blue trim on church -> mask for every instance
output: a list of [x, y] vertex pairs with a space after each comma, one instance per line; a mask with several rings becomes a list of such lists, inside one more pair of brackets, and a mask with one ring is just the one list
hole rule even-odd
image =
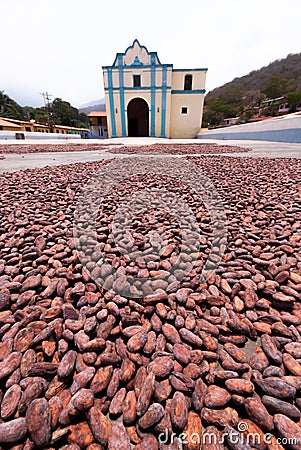
[[122, 133], [122, 137], [126, 137], [126, 130], [125, 113], [124, 92], [124, 83], [123, 66], [122, 55], [119, 55], [118, 62], [119, 75], [120, 95], [120, 109], [121, 119]]
[[[125, 86], [122, 88], [126, 91], [130, 90], [131, 91], [152, 90], [152, 88], [155, 90], [163, 90], [163, 86], [142, 86], [138, 87], [130, 86], [132, 87]], [[120, 87], [113, 87], [112, 90], [115, 91], [119, 91], [120, 89]], [[166, 89], [169, 90], [171, 89], [171, 86], [166, 86]], [[107, 91], [111, 88], [104, 88], [105, 91]], [[186, 91], [180, 91], [185, 93]], [[193, 91], [188, 91], [186, 92], [191, 92]]]
[[204, 89], [196, 89], [194, 90], [173, 90], [172, 89], [171, 94], [205, 94], [206, 90]]
[[193, 68], [195, 69], [189, 68], [191, 69], [173, 69], [173, 72], [183, 72], [198, 71], [208, 71], [208, 68]]
[[159, 137], [165, 138], [166, 136], [166, 93], [167, 73], [167, 69], [164, 65], [163, 67], [162, 74], [162, 111], [161, 130], [161, 136]]
[[116, 126], [115, 117], [114, 104], [113, 87], [112, 74], [112, 70], [110, 69], [108, 69], [108, 86], [109, 96], [110, 108], [110, 112], [112, 131], [112, 137], [117, 137], [116, 134]]
[[[113, 72], [115, 70], [118, 71], [118, 66], [102, 66], [102, 68], [103, 70], [112, 69]], [[157, 67], [162, 67], [164, 66], [170, 68], [170, 67], [173, 68], [173, 64], [159, 64], [155, 63], [154, 65]], [[133, 64], [131, 65], [124, 65], [123, 68], [125, 70], [131, 70], [137, 65]], [[145, 69], [147, 69], [145, 68], [151, 69], [153, 65], [151, 64], [143, 64], [139, 67]], [[176, 71], [176, 69], [171, 69], [174, 71]]]
[[151, 126], [150, 135], [151, 137], [155, 137], [155, 112], [156, 104], [155, 106], [156, 100], [156, 92], [155, 87], [156, 83], [156, 79], [155, 58], [155, 54], [151, 54]]

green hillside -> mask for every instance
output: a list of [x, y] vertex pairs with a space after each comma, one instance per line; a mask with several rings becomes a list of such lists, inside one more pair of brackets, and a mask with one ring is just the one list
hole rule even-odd
[[[255, 70], [242, 77], [237, 77], [232, 81], [214, 89], [206, 95], [203, 125], [207, 127], [208, 123], [212, 126], [222, 124], [224, 119], [228, 117], [240, 116], [244, 121], [254, 116], [254, 106], [266, 98], [275, 98], [294, 93], [295, 95], [288, 96], [294, 110], [294, 104], [299, 102], [298, 97], [301, 101], [301, 53], [297, 54], [290, 54], [284, 59], [277, 60], [258, 70]], [[276, 108], [272, 109], [265, 112], [270, 115], [277, 114]]]

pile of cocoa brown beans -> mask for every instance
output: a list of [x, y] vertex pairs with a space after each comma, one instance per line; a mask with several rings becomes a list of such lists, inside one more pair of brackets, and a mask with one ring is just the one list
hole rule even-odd
[[[86, 144], [78, 143], [71, 144], [64, 141], [60, 143], [56, 144], [18, 144], [0, 144], [0, 154], [17, 154], [30, 153], [59, 152], [74, 152], [93, 151], [97, 150], [102, 151], [109, 148], [109, 145], [105, 144], [101, 144], [87, 143]], [[117, 143], [113, 145], [118, 145]]]
[[[220, 449], [301, 449], [301, 194], [300, 189], [301, 161], [296, 159], [263, 159], [205, 156], [188, 159], [210, 178], [223, 201], [227, 217], [227, 248], [217, 269], [206, 281], [198, 281], [210, 244], [210, 224], [203, 208], [189, 192], [183, 193], [199, 219], [201, 230], [199, 255], [192, 271], [185, 276], [181, 284], [160, 282], [160, 276], [171, 269], [173, 252], [178, 252], [176, 226], [165, 216], [155, 219], [166, 228], [167, 241], [159, 262], [128, 262], [113, 245], [110, 221], [118, 193], [111, 192], [99, 221], [99, 237], [111, 259], [111, 264], [120, 275], [151, 276], [156, 272], [159, 280], [155, 290], [141, 298], [124, 296], [118, 289], [107, 289], [95, 282], [79, 259], [72, 230], [76, 200], [81, 187], [108, 162], [74, 164], [2, 174], [0, 198], [0, 447], [4, 449], [125, 450]], [[152, 220], [137, 217], [135, 243], [140, 248], [148, 245], [147, 236]], [[124, 191], [128, 192], [142, 180], [125, 180]], [[167, 181], [157, 178], [155, 184], [159, 188]], [[145, 175], [145, 183], [149, 186], [151, 175]]]
[[165, 154], [175, 155], [196, 154], [211, 154], [234, 153], [239, 153], [248, 152], [252, 149], [238, 146], [230, 145], [220, 145], [212, 143], [204, 143], [200, 142], [193, 144], [159, 144], [132, 146], [128, 145], [117, 148], [113, 148], [109, 150], [110, 153], [133, 154], [158, 154], [156, 155]]

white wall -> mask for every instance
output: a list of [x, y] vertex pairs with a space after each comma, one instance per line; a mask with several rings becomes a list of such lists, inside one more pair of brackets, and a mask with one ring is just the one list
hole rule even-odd
[[23, 140], [17, 140], [16, 137], [16, 133], [20, 133], [24, 134], [25, 138], [25, 140], [28, 139], [46, 139], [44, 140], [51, 139], [63, 140], [72, 139], [81, 139], [81, 136], [76, 134], [69, 134], [47, 133], [37, 132], [9, 131], [0, 131], [0, 140], [15, 140], [16, 142], [20, 142], [25, 141]]
[[198, 134], [198, 138], [210, 139], [241, 140], [257, 140], [281, 142], [301, 143], [301, 115], [298, 116], [286, 117], [239, 125], [236, 125], [224, 128], [202, 131]]

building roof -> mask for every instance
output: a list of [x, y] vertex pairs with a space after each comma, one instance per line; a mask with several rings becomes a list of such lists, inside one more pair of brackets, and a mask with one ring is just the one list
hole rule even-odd
[[49, 128], [48, 127], [47, 125], [34, 122], [35, 123], [31, 123], [31, 125], [33, 125], [35, 127]]
[[16, 119], [9, 118], [5, 118], [5, 120], [11, 123], [18, 124], [26, 124], [33, 125], [34, 123], [29, 121], [25, 121]]
[[91, 131], [87, 128], [82, 128], [69, 126], [59, 125], [55, 124], [57, 125], [53, 125], [53, 127], [59, 129], [72, 130], [87, 131]]
[[106, 111], [93, 111], [89, 113], [88, 116], [89, 117], [106, 117], [107, 115]]
[[21, 126], [17, 124], [11, 122], [5, 119], [0, 118], [0, 126], [19, 128], [21, 128]]

